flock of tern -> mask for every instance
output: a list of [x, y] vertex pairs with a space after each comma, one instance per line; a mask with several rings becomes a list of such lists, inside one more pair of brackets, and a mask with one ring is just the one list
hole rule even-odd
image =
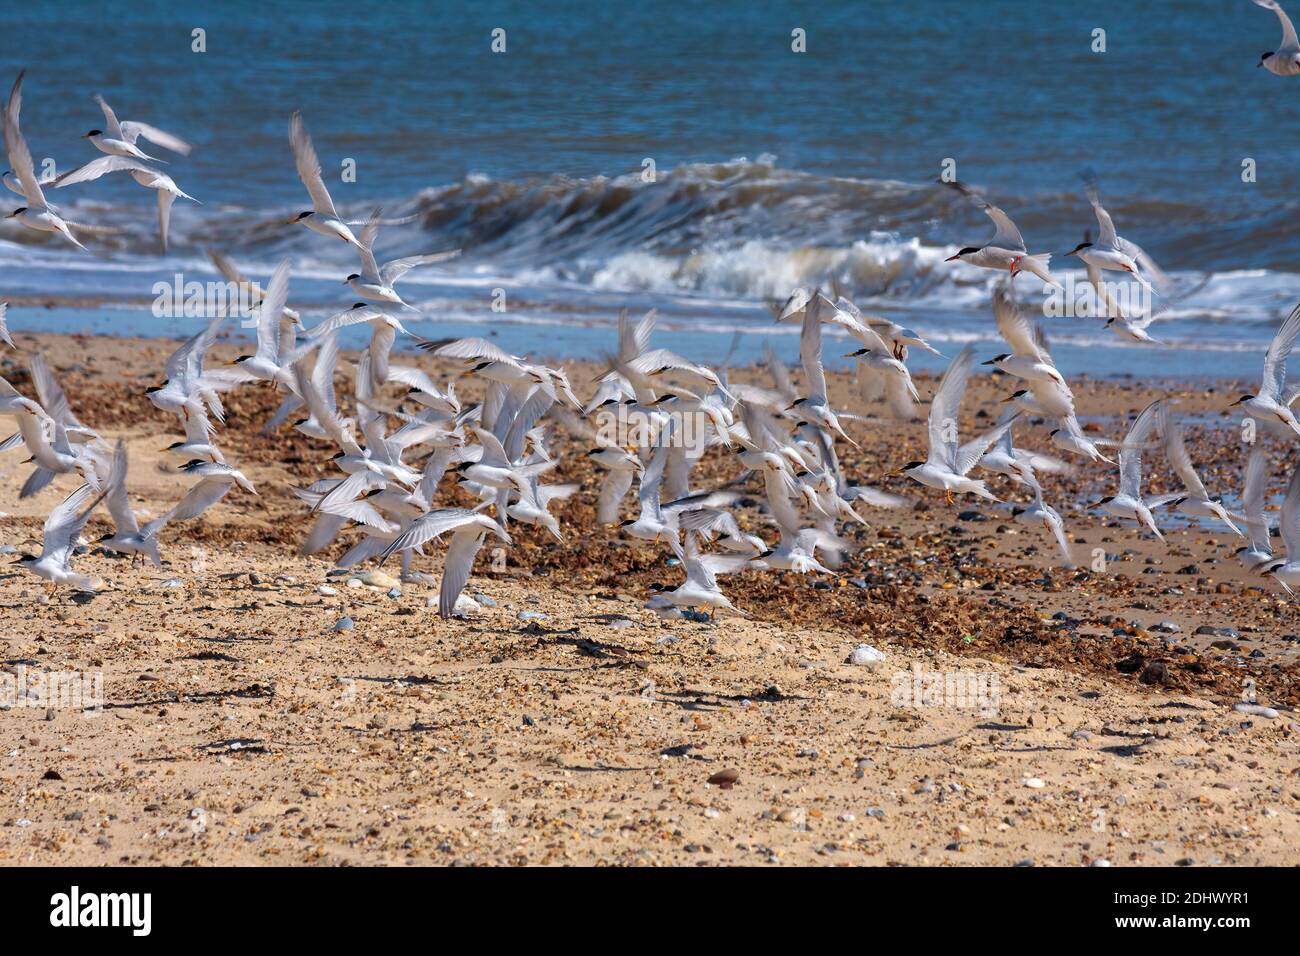
[[[335, 208], [302, 116], [295, 111], [288, 124], [292, 155], [313, 207], [287, 221], [355, 247], [361, 266], [343, 280], [361, 301], [309, 328], [289, 305], [290, 261], [281, 262], [255, 300], [256, 348], [225, 366], [206, 361], [227, 317], [215, 316], [167, 358], [162, 382], [145, 390], [157, 410], [175, 417], [183, 437], [163, 449], [194, 482], [175, 507], [142, 525], [128, 502], [128, 452], [81, 422], [40, 352], [26, 356], [36, 397], [26, 397], [0, 378], [0, 413], [17, 424], [0, 451], [25, 445], [34, 467], [19, 496], [35, 496], [60, 475], [76, 475], [80, 484], [45, 521], [43, 551], [16, 562], [54, 587], [93, 593], [103, 582], [72, 569], [79, 538], [99, 504], [105, 503], [115, 530], [97, 541], [106, 550], [161, 565], [160, 538], [168, 527], [197, 518], [236, 489], [255, 496], [255, 487], [217, 446], [225, 393], [251, 384], [274, 390], [281, 402], [263, 433], [286, 427], [335, 446], [331, 474], [295, 491], [312, 523], [299, 549], [303, 555], [323, 554], [347, 528], [356, 539], [334, 562], [339, 569], [398, 559], [403, 582], [432, 582], [414, 563], [433, 542], [447, 538], [438, 610], [447, 619], [473, 604], [463, 593], [484, 542], [511, 543], [510, 522], [534, 526], [563, 542], [565, 529], [550, 509], [580, 487], [545, 480], [561, 464], [550, 448], [552, 425], [591, 445], [588, 457], [600, 470], [596, 520], [628, 538], [669, 547], [685, 579], [675, 586], [654, 585], [647, 606], [668, 619], [701, 609], [733, 609], [718, 578], [749, 569], [831, 575], [855, 546], [843, 529], [868, 523], [856, 506], [897, 507], [906, 499], [850, 479], [841, 466], [837, 443], [856, 444], [844, 426], [862, 417], [833, 405], [823, 362], [825, 329], [850, 338], [862, 402], [902, 421], [914, 420], [922, 399], [906, 363], [910, 349], [939, 352], [916, 331], [862, 312], [844, 295], [800, 288], [774, 310], [776, 321], [799, 326], [800, 379], [768, 352], [769, 385], [744, 382], [651, 343], [656, 316], [619, 316], [617, 343], [584, 403], [563, 369], [531, 362], [479, 337], [416, 344], [457, 371], [446, 381], [396, 359], [403, 315], [418, 314], [394, 286], [411, 269], [448, 260], [458, 249], [378, 263], [373, 251], [382, 213], [350, 223]], [[1047, 419], [1043, 437], [1056, 452], [1092, 465], [1118, 466], [1118, 490], [1094, 506], [1162, 538], [1156, 515], [1163, 508], [1222, 525], [1248, 542], [1237, 552], [1244, 566], [1272, 575], [1289, 591], [1300, 582], [1300, 469], [1292, 479], [1280, 515], [1286, 559], [1274, 555], [1264, 501], [1268, 461], [1262, 448], [1251, 451], [1238, 514], [1202, 484], [1171, 401], [1156, 400], [1140, 412], [1121, 440], [1090, 439], [1039, 323], [1016, 301], [1012, 280], [1024, 271], [1055, 287], [1048, 253], [1031, 253], [1011, 217], [962, 183], [949, 183], [984, 209], [996, 228], [988, 243], [960, 248], [950, 259], [1006, 273], [992, 297], [996, 327], [1010, 349], [983, 362], [1017, 383], [993, 429], [963, 440], [957, 422], [976, 358], [969, 345], [951, 359], [928, 405], [928, 456], [895, 471], [945, 495], [1000, 501], [988, 483], [995, 475], [1030, 499], [1011, 508], [1016, 521], [1044, 530], [1058, 546], [1060, 565], [1074, 566], [1062, 515], [1045, 501], [1044, 477], [1073, 468], [1058, 456], [1017, 446], [1016, 426]], [[140, 121], [121, 121], [101, 96], [104, 126], [83, 136], [104, 155], [62, 176], [39, 182], [20, 124], [23, 74], [18, 75], [5, 109], [2, 128], [10, 167], [2, 182], [26, 201], [8, 217], [82, 247], [75, 232], [95, 229], [66, 220], [43, 192], [122, 171], [158, 193], [160, 243], [166, 248], [169, 210], [181, 191], [140, 141], [186, 156], [189, 143]], [[1148, 291], [1168, 289], [1166, 277], [1140, 247], [1119, 235], [1090, 174], [1086, 190], [1099, 230], [1069, 253], [1081, 260], [1117, 333], [1146, 342], [1150, 317], [1126, 315], [1106, 298], [1103, 271], [1118, 272]], [[1286, 383], [1286, 363], [1300, 328], [1300, 306], [1279, 329], [1266, 355], [1262, 387], [1233, 403], [1260, 427], [1300, 435], [1291, 406], [1300, 389]], [[334, 383], [342, 365], [338, 334], [353, 325], [369, 327], [370, 341], [352, 366], [350, 402], [342, 405]], [[1300, 45], [1289, 19], [1273, 0], [1254, 1], [1276, 11], [1283, 24], [1283, 44], [1259, 63], [1278, 75], [1300, 74]], [[1142, 459], [1162, 450], [1184, 489], [1149, 498], [1142, 493]], [[734, 460], [736, 476], [711, 489], [696, 486], [695, 469], [708, 453]], [[483, 382], [482, 401], [463, 404], [455, 385], [464, 376]], [[232, 282], [248, 283], [231, 261], [213, 249], [215, 267]], [[471, 507], [445, 505], [452, 483]], [[0, 341], [13, 347], [0, 304]], [[635, 486], [634, 516], [623, 504]]]

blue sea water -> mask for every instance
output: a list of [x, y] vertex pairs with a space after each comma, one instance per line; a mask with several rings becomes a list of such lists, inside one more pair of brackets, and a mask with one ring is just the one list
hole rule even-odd
[[[1175, 280], [1151, 334], [1171, 344], [1160, 356], [1164, 370], [1193, 375], [1255, 371], [1273, 325], [1300, 300], [1300, 213], [1294, 187], [1300, 162], [1300, 79], [1278, 79], [1255, 64], [1281, 37], [1277, 17], [1247, 0], [1165, 2], [667, 3], [150, 2], [6, 3], [0, 49], [0, 85], [26, 67], [22, 126], [36, 158], [64, 171], [99, 155], [78, 136], [104, 123], [91, 95], [102, 92], [123, 118], [144, 120], [193, 141], [191, 157], [169, 155], [168, 173], [203, 205], [176, 203], [170, 254], [158, 253], [153, 196], [121, 174], [51, 193], [72, 219], [123, 230], [91, 241], [90, 256], [9, 222], [0, 226], [0, 298], [14, 298], [14, 328], [111, 328], [169, 335], [188, 331], [147, 311], [155, 281], [212, 277], [203, 250], [218, 245], [258, 280], [286, 255], [294, 260], [293, 300], [323, 314], [351, 301], [340, 280], [356, 267], [350, 250], [283, 221], [308, 205], [286, 138], [288, 114], [302, 109], [339, 208], [357, 220], [381, 203], [387, 216], [415, 219], [382, 229], [377, 251], [381, 259], [460, 246], [458, 261], [409, 274], [405, 288], [424, 313], [414, 329], [491, 325], [504, 340], [601, 350], [618, 308], [660, 307], [668, 324], [710, 355], [740, 328], [793, 354], [794, 340], [773, 330], [767, 305], [800, 284], [836, 285], [864, 306], [900, 318], [937, 342], [992, 339], [988, 297], [996, 275], [942, 259], [991, 235], [989, 220], [970, 202], [934, 183], [945, 160], [1017, 221], [1032, 250], [1056, 253], [1055, 272], [1071, 275], [1063, 255], [1096, 226], [1077, 174], [1090, 166], [1122, 234], [1141, 243]], [[1153, 350], [1125, 345], [1090, 318], [1047, 320], [1062, 367], [1101, 374], [1150, 370]], [[100, 304], [46, 311], [32, 303], [56, 295]], [[192, 30], [205, 30], [206, 53], [192, 51]], [[507, 312], [490, 310], [495, 289], [505, 290]], [[794, 30], [806, 35], [806, 53], [791, 51]], [[491, 51], [496, 29], [505, 30], [505, 53]], [[355, 162], [355, 183], [340, 175], [346, 159]]]

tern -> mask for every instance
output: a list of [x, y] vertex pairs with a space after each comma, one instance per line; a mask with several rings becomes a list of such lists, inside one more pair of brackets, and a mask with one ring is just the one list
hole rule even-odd
[[1048, 267], [1051, 257], [1051, 253], [1030, 254], [1018, 229], [1010, 218], [1003, 210], [989, 203], [968, 187], [954, 180], [944, 183], [975, 201], [995, 224], [995, 235], [982, 247], [966, 246], [944, 261], [959, 260], [975, 266], [997, 270], [1006, 270], [1013, 277], [1021, 271], [1030, 271], [1049, 285], [1060, 287], [1060, 283], [1051, 275]]
[[71, 563], [78, 538], [92, 513], [104, 497], [105, 491], [93, 498], [84, 510], [79, 510], [94, 493], [90, 485], [83, 484], [53, 509], [44, 524], [43, 550], [39, 557], [24, 552], [13, 563], [47, 580], [50, 594], [59, 586], [66, 586], [81, 592], [95, 592], [102, 583], [95, 577], [74, 572]]
[[119, 121], [111, 107], [102, 96], [96, 95], [94, 99], [104, 113], [107, 130], [92, 129], [81, 137], [90, 141], [100, 151], [110, 155], [154, 162], [162, 161], [141, 151], [136, 144], [140, 137], [166, 149], [185, 155], [191, 152], [192, 147], [182, 139], [150, 125], [136, 121]]
[[1292, 475], [1281, 510], [1279, 529], [1286, 551], [1286, 559], [1269, 562], [1259, 567], [1261, 573], [1273, 576], [1290, 594], [1300, 583], [1300, 468], [1296, 468]]
[[1016, 520], [1027, 525], [1040, 525], [1053, 534], [1060, 554], [1062, 566], [1066, 568], [1076, 567], [1061, 515], [1054, 509], [1043, 501], [1043, 489], [1031, 472], [1025, 481], [1035, 495], [1033, 503], [1026, 507], [1014, 507], [1012, 513]]
[[1004, 283], [994, 290], [993, 299], [994, 314], [999, 332], [1013, 349], [1013, 353], [1003, 353], [981, 364], [988, 366], [994, 366], [1007, 373], [1030, 382], [1042, 382], [1053, 384], [1063, 393], [1073, 397], [1064, 378], [1055, 366], [1036, 327], [1017, 306]]
[[1249, 416], [1267, 422], [1279, 421], [1300, 436], [1300, 423], [1288, 406], [1286, 395], [1286, 364], [1300, 329], [1300, 304], [1291, 313], [1275, 334], [1265, 356], [1262, 387], [1257, 395], [1246, 394], [1237, 399], [1230, 407], [1241, 405]]
[[1165, 541], [1156, 525], [1150, 509], [1143, 500], [1141, 493], [1141, 455], [1149, 434], [1159, 421], [1162, 414], [1162, 400], [1157, 400], [1148, 405], [1136, 418], [1119, 450], [1120, 487], [1118, 495], [1104, 497], [1097, 504], [1102, 510], [1116, 517], [1131, 519], [1146, 527], [1160, 540]]
[[1102, 292], [1100, 277], [1093, 270], [1121, 271], [1128, 273], [1148, 292], [1153, 290], [1152, 284], [1139, 270], [1138, 258], [1146, 256], [1138, 246], [1119, 237], [1111, 217], [1101, 204], [1095, 179], [1088, 178], [1086, 191], [1099, 225], [1099, 234], [1095, 243], [1085, 240], [1067, 254], [1078, 258], [1088, 266], [1088, 274], [1097, 289]]
[[344, 241], [360, 247], [360, 243], [346, 222], [339, 217], [329, 193], [324, 183], [320, 163], [299, 111], [295, 111], [290, 118], [289, 136], [299, 177], [311, 196], [314, 209], [301, 212], [287, 223], [300, 223], [318, 234]]
[[656, 594], [647, 607], [669, 605], [679, 608], [697, 608], [702, 606], [715, 609], [736, 610], [733, 604], [720, 589], [717, 583], [717, 576], [738, 571], [753, 566], [751, 558], [735, 555], [700, 554], [693, 538], [689, 538], [685, 548], [681, 553], [680, 561], [686, 574], [686, 580], [674, 590], [658, 585], [651, 585]]
[[163, 252], [168, 251], [168, 234], [172, 206], [177, 197], [201, 204], [198, 200], [181, 190], [170, 176], [133, 158], [110, 155], [92, 161], [81, 167], [57, 177], [54, 181], [55, 188], [64, 188], [70, 185], [95, 180], [106, 174], [118, 171], [127, 171], [138, 184], [156, 191], [157, 199], [160, 244]]
[[127, 485], [128, 457], [125, 445], [119, 440], [115, 450], [112, 470], [106, 490], [106, 504], [114, 521], [115, 531], [98, 539], [97, 543], [106, 549], [114, 552], [131, 554], [133, 562], [147, 556], [157, 568], [163, 564], [158, 551], [156, 536], [171, 518], [171, 513], [166, 514], [141, 528], [127, 497]]
[[1164, 495], [1147, 502], [1151, 508], [1169, 504], [1175, 510], [1188, 515], [1216, 519], [1223, 522], [1234, 533], [1244, 536], [1220, 501], [1209, 496], [1196, 470], [1185, 444], [1181, 425], [1170, 413], [1166, 404], [1161, 410], [1160, 430], [1164, 437], [1166, 457], [1184, 485], [1185, 491], [1179, 494]]
[[251, 494], [257, 495], [253, 484], [238, 470], [227, 464], [196, 459], [181, 467], [182, 471], [200, 476], [200, 480], [168, 514], [168, 520], [175, 522], [188, 520], [197, 517], [221, 500], [236, 485]]
[[957, 418], [973, 364], [973, 349], [968, 346], [953, 359], [941, 380], [931, 404], [928, 421], [929, 455], [925, 462], [908, 462], [900, 471], [921, 484], [944, 491], [949, 504], [953, 503], [954, 493], [970, 493], [991, 501], [999, 501], [985, 486], [983, 481], [967, 478], [968, 473], [984, 454], [993, 440], [989, 434], [959, 447]]
[[1277, 0], [1253, 0], [1257, 5], [1275, 12], [1280, 20], [1282, 31], [1281, 46], [1275, 51], [1268, 51], [1262, 54], [1257, 65], [1278, 76], [1291, 76], [1300, 74], [1300, 45], [1294, 25]]
[[1074, 415], [1069, 415], [1060, 419], [1060, 426], [1050, 432], [1049, 436], [1054, 447], [1087, 458], [1094, 463], [1100, 461], [1115, 465], [1115, 462], [1103, 454], [1092, 440], [1088, 438]]
[[35, 173], [31, 153], [20, 128], [20, 113], [24, 72], [20, 72], [12, 88], [3, 119], [3, 133], [10, 166], [16, 176], [27, 205], [14, 210], [4, 218], [16, 218], [20, 223], [33, 230], [57, 233], [85, 252], [85, 247], [73, 235], [67, 222], [50, 209]]
[[459, 255], [461, 250], [457, 249], [443, 252], [413, 256], [392, 260], [379, 266], [372, 250], [380, 223], [380, 210], [376, 209], [364, 227], [357, 248], [362, 264], [362, 272], [350, 274], [344, 281], [360, 297], [370, 302], [400, 306], [413, 309], [395, 290], [394, 284], [413, 268], [447, 261]]
[[607, 470], [598, 494], [597, 521], [604, 525], [612, 525], [617, 522], [621, 502], [631, 488], [634, 478], [643, 471], [643, 465], [636, 456], [617, 446], [607, 446], [591, 450], [587, 454], [592, 461]]
[[271, 385], [283, 385], [289, 392], [296, 392], [296, 382], [292, 367], [298, 360], [317, 346], [319, 339], [312, 339], [285, 354], [281, 349], [280, 322], [287, 298], [291, 263], [286, 259], [278, 265], [267, 286], [263, 298], [257, 307], [257, 348], [255, 354], [239, 356], [233, 364], [211, 375], [224, 382], [236, 384], [254, 381], [263, 381]]
[[1264, 449], [1257, 448], [1252, 451], [1248, 461], [1242, 494], [1243, 514], [1249, 545], [1237, 550], [1236, 555], [1245, 569], [1252, 570], [1273, 558], [1270, 536], [1269, 523], [1264, 510], [1264, 499], [1268, 454]]
[[511, 537], [497, 521], [479, 511], [456, 508], [444, 508], [431, 511], [414, 521], [410, 527], [395, 539], [382, 551], [384, 561], [395, 552], [416, 551], [423, 554], [422, 545], [449, 532], [452, 536], [444, 561], [444, 568], [439, 594], [439, 615], [446, 620], [453, 615], [456, 602], [471, 575], [473, 564], [487, 534], [491, 534], [509, 546], [512, 542]]

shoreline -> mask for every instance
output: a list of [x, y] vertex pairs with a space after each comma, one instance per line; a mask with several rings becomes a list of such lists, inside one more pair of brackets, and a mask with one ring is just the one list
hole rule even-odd
[[[1300, 729], [1300, 609], [1237, 567], [1227, 529], [1176, 528], [1167, 546], [1066, 504], [1111, 493], [1111, 465], [1046, 480], [1047, 500], [1063, 512], [1081, 571], [1055, 570], [1053, 541], [997, 508], [945, 501], [906, 481], [879, 477], [922, 448], [924, 425], [848, 426], [861, 446], [842, 455], [847, 473], [909, 497], [907, 509], [862, 509], [872, 528], [852, 532], [860, 548], [834, 579], [741, 573], [723, 584], [741, 612], [708, 623], [659, 621], [643, 608], [651, 582], [677, 580], [665, 547], [624, 543], [594, 525], [592, 472], [578, 440], [557, 436], [561, 479], [583, 487], [558, 513], [564, 545], [520, 527], [499, 573], [484, 554], [465, 593], [487, 597], [479, 616], [442, 623], [425, 600], [437, 587], [403, 585], [400, 597], [329, 574], [331, 555], [295, 557], [309, 520], [291, 490], [317, 478], [330, 447], [288, 431], [259, 435], [273, 398], [249, 388], [232, 394], [222, 448], [258, 487], [259, 497], [233, 493], [199, 521], [163, 532], [163, 570], [89, 553], [77, 563], [113, 586], [88, 604], [39, 604], [39, 582], [22, 574], [0, 580], [4, 671], [102, 673], [105, 709], [97, 718], [24, 706], [10, 711], [19, 750], [0, 775], [0, 859], [16, 863], [218, 862], [409, 863], [477, 862], [778, 863], [1085, 864], [1290, 863], [1300, 830], [1294, 748]], [[159, 453], [176, 423], [146, 402], [172, 341], [18, 334], [18, 345], [45, 349], [79, 417], [130, 447], [132, 506], [165, 509], [188, 484]], [[1181, 389], [1190, 450], [1211, 493], [1237, 491], [1244, 458], [1220, 393]], [[27, 469], [13, 453], [0, 458], [0, 544], [21, 548], [69, 482], [20, 503], [15, 489]], [[1108, 436], [1158, 392], [1144, 383], [1090, 381], [1077, 389], [1081, 415]], [[1001, 688], [995, 714], [952, 700], [900, 706], [891, 696], [913, 683], [914, 664], [924, 673]], [[963, 436], [993, 425], [1006, 384], [974, 379], [960, 418]], [[861, 642], [885, 651], [875, 670], [844, 661]], [[1281, 714], [1270, 719], [1231, 709], [1248, 692]], [[1153, 459], [1147, 491], [1172, 488], [1168, 467]], [[106, 763], [130, 769], [131, 787], [108, 786]], [[1024, 427], [1018, 446], [1046, 450], [1041, 428]], [[701, 486], [723, 475], [715, 453], [699, 466]], [[723, 768], [741, 774], [731, 791], [706, 783]], [[1274, 456], [1268, 488], [1277, 490], [1290, 459]], [[6, 353], [4, 375], [22, 392], [30, 387]], [[833, 399], [849, 402], [848, 378], [831, 374]], [[565, 362], [582, 395], [591, 366]], [[1110, 557], [1099, 574], [1084, 559], [1097, 547]], [[97, 514], [84, 535], [91, 542], [107, 525]], [[735, 369], [736, 380], [763, 380], [761, 369]], [[438, 574], [442, 548], [417, 566]], [[923, 398], [936, 383], [918, 375]], [[222, 343], [212, 361], [235, 354]]]

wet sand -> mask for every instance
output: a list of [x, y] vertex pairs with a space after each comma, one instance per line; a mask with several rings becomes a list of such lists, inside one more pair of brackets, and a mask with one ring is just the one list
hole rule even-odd
[[[1167, 546], [1072, 505], [1114, 492], [1116, 469], [1101, 465], [1045, 480], [1048, 501], [1063, 513], [1080, 569], [1056, 569], [1049, 535], [1014, 522], [1005, 509], [944, 498], [884, 472], [924, 453], [924, 424], [850, 424], [860, 449], [840, 448], [848, 474], [910, 497], [903, 510], [863, 509], [872, 527], [848, 532], [860, 546], [834, 579], [750, 572], [722, 579], [739, 612], [710, 622], [660, 621], [643, 608], [650, 582], [678, 583], [665, 547], [623, 542], [594, 524], [595, 478], [579, 440], [557, 435], [558, 480], [581, 481], [584, 491], [559, 509], [565, 545], [512, 525], [516, 544], [498, 557], [485, 548], [467, 591], [485, 605], [472, 619], [443, 622], [426, 602], [437, 586], [364, 584], [328, 573], [350, 538], [318, 558], [294, 554], [310, 520], [290, 489], [318, 478], [333, 448], [290, 432], [258, 434], [275, 401], [263, 388], [233, 394], [221, 446], [261, 494], [234, 493], [200, 520], [164, 530], [162, 570], [91, 552], [77, 562], [112, 586], [89, 603], [42, 602], [42, 581], [22, 573], [0, 579], [0, 671], [103, 673], [102, 712], [18, 705], [0, 716], [10, 733], [0, 776], [0, 861], [7, 863], [233, 863], [1000, 864], [1295, 864], [1300, 830], [1298, 612], [1276, 584], [1241, 570], [1232, 555], [1240, 540], [1225, 528], [1171, 529]], [[144, 399], [173, 342], [17, 334], [19, 346], [44, 348], [82, 420], [130, 446], [132, 503], [161, 514], [190, 484], [160, 453], [176, 425]], [[1072, 381], [1083, 419], [1113, 439], [1150, 399], [1179, 395], [1191, 452], [1211, 493], [1238, 493], [1246, 455], [1236, 421], [1222, 412], [1240, 388], [1219, 382], [1214, 393], [1115, 381]], [[21, 450], [0, 457], [0, 544], [26, 549], [70, 479], [23, 503], [16, 491], [27, 470]], [[963, 405], [962, 437], [992, 425], [1008, 383], [979, 379]], [[1294, 461], [1288, 444], [1265, 437], [1273, 449], [1269, 493], [1280, 493]], [[716, 451], [695, 473], [700, 487], [740, 471]], [[1147, 493], [1176, 489], [1170, 468], [1153, 452]], [[885, 652], [876, 668], [846, 662], [861, 642]], [[1020, 425], [1018, 446], [1048, 450], [1043, 429]], [[862, 412], [846, 377], [834, 376], [833, 398]], [[1279, 710], [1275, 719], [1233, 710], [1244, 697]], [[1, 375], [30, 394], [23, 369], [5, 356]], [[590, 367], [569, 366], [579, 394], [589, 394]], [[86, 529], [89, 542], [108, 529], [103, 513]], [[774, 536], [752, 509], [747, 530]], [[994, 476], [995, 494], [1025, 500]], [[440, 572], [437, 547], [419, 568]], [[1094, 548], [1110, 557], [1093, 571]]]

